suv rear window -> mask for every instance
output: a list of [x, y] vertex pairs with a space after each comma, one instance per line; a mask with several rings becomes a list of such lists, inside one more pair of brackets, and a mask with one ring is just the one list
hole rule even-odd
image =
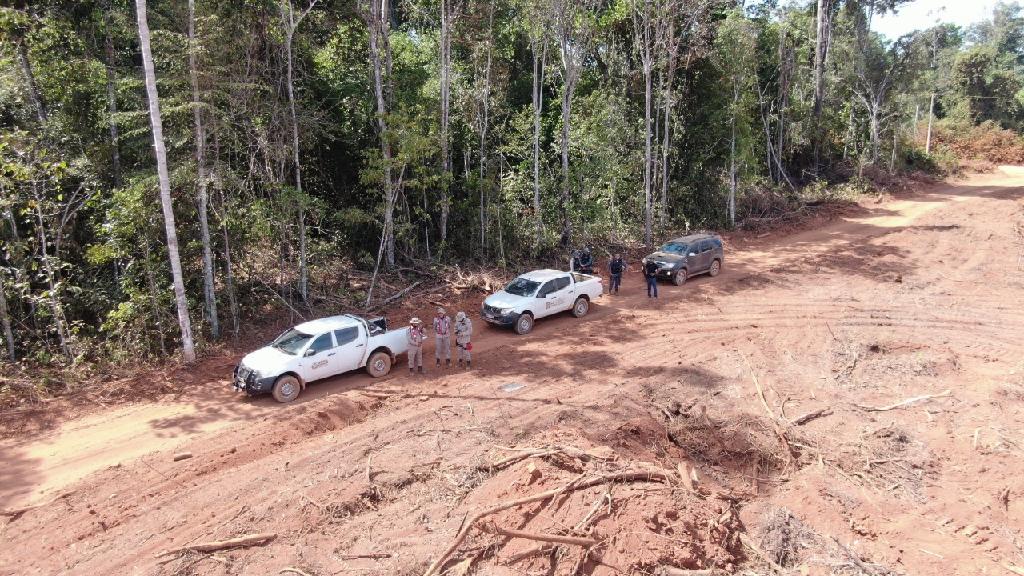
[[355, 340], [358, 335], [358, 327], [349, 327], [347, 328], [339, 329], [334, 331], [336, 342], [336, 346], [342, 346]]

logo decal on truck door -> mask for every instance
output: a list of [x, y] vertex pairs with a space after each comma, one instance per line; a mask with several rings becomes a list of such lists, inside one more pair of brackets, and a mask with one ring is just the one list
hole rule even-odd
[[311, 365], [311, 369], [317, 369], [326, 366], [328, 362], [326, 359], [312, 363], [314, 364]]

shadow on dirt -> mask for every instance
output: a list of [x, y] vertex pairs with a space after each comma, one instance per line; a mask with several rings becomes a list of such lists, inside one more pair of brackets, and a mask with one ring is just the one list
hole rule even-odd
[[7, 445], [0, 445], [0, 489], [0, 509], [5, 509], [22, 505], [24, 501], [42, 481], [41, 460], [29, 457], [16, 447]]

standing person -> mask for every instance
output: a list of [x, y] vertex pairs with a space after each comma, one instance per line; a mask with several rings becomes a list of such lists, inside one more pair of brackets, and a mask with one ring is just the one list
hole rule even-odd
[[647, 293], [649, 298], [654, 297], [652, 298], [658, 299], [657, 273], [660, 269], [659, 265], [652, 261], [648, 261], [645, 265], [643, 270], [647, 285]]
[[609, 289], [609, 293], [618, 293], [621, 282], [622, 275], [626, 267], [625, 263], [620, 253], [616, 253], [613, 258], [609, 263], [608, 268], [611, 279]]
[[435, 350], [436, 366], [440, 368], [442, 357], [445, 361], [446, 367], [450, 367], [451, 319], [446, 313], [444, 307], [438, 307], [433, 323], [433, 328], [435, 335]]
[[456, 316], [454, 331], [456, 339], [458, 367], [462, 367], [464, 360], [466, 369], [471, 368], [471, 354], [472, 346], [471, 342], [472, 330], [472, 322], [463, 311], [459, 311]]
[[410, 325], [407, 331], [408, 355], [408, 362], [410, 374], [413, 374], [417, 367], [420, 373], [424, 373], [422, 361], [423, 357], [422, 352], [422, 347], [426, 337], [425, 331], [422, 326], [422, 321], [415, 317], [410, 320]]

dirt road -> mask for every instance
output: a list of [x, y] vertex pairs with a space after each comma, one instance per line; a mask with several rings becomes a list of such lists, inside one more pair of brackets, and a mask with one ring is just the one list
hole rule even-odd
[[[353, 374], [312, 385], [294, 406], [239, 398], [227, 391], [228, 359], [207, 365], [211, 385], [187, 398], [102, 411], [68, 423], [38, 439], [0, 442], [0, 508], [43, 504], [1, 522], [0, 574], [270, 574], [291, 566], [312, 573], [420, 574], [449, 545], [470, 510], [624, 467], [675, 471], [680, 461], [695, 467], [704, 495], [650, 482], [569, 491], [559, 500], [495, 515], [495, 522], [536, 533], [589, 534], [603, 541], [588, 556], [570, 545], [535, 551], [529, 541], [474, 531], [451, 557], [481, 574], [650, 574], [662, 565], [684, 568], [759, 566], [768, 558], [785, 570], [810, 574], [1003, 574], [1007, 565], [1024, 565], [1024, 434], [1024, 169], [1006, 168], [893, 201], [871, 203], [819, 228], [787, 236], [735, 240], [719, 278], [695, 278], [682, 287], [663, 286], [659, 301], [644, 298], [638, 274], [627, 276], [621, 296], [605, 296], [585, 320], [562, 317], [541, 321], [527, 338], [478, 325], [473, 372], [431, 372], [425, 377], [394, 376], [381, 381]], [[155, 555], [188, 544], [260, 532], [278, 534], [265, 546], [214, 554]], [[495, 468], [487, 464], [516, 453], [502, 449], [556, 443], [615, 456], [546, 456]], [[827, 408], [831, 413], [802, 425], [792, 424], [800, 415]], [[177, 463], [170, 456], [183, 449], [196, 456]], [[385, 558], [350, 558], [372, 552]]]

